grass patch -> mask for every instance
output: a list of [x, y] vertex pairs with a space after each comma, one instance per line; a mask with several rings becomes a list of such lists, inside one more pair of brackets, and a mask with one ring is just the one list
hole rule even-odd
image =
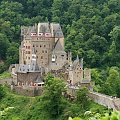
[[7, 71], [6, 71], [1, 74], [0, 75], [0, 79], [4, 79], [12, 77], [11, 76], [11, 74]]

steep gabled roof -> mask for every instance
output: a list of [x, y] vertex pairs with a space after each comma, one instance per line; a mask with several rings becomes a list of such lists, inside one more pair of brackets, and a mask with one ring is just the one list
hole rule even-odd
[[59, 38], [64, 37], [63, 34], [63, 33], [61, 29], [61, 27], [59, 23], [51, 23], [52, 32], [54, 36], [54, 37]]
[[54, 51], [64, 51], [64, 49], [61, 44], [59, 39], [58, 39], [55, 44], [54, 49]]
[[46, 33], [50, 32], [50, 30], [49, 23], [38, 23], [38, 28], [39, 26], [38, 30], [39, 28], [39, 34], [41, 32], [42, 33]]
[[75, 59], [72, 65], [73, 69], [77, 69], [76, 68], [79, 63], [79, 59], [78, 54], [76, 60]]

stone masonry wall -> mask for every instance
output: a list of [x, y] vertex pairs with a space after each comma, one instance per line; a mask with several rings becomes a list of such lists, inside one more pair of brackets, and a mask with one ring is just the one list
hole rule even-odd
[[43, 87], [37, 87], [32, 86], [30, 87], [31, 86], [27, 87], [23, 86], [25, 87], [21, 86], [14, 86], [13, 89], [13, 91], [17, 93], [18, 94], [26, 96], [31, 96], [31, 97], [35, 96], [39, 96], [42, 95], [43, 91]]
[[12, 81], [16, 84], [17, 84], [17, 80], [12, 78], [8, 78], [4, 79], [0, 79], [0, 84], [6, 84], [11, 85]]
[[[99, 104], [114, 110], [120, 110], [120, 99], [118, 98], [116, 98], [106, 95], [95, 92], [92, 92], [90, 90], [88, 96], [95, 102]], [[69, 88], [68, 87], [67, 93], [72, 96], [76, 96], [76, 90], [78, 90], [78, 88], [71, 88], [73, 89]]]
[[89, 97], [95, 101], [93, 102], [95, 102], [104, 106], [109, 107], [107, 108], [112, 108], [114, 110], [120, 110], [120, 99], [118, 98], [111, 97], [106, 95], [94, 92], [89, 92]]

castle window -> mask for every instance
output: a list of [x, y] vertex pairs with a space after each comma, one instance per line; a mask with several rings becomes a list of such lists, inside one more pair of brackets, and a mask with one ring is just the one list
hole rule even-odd
[[44, 53], [44, 50], [42, 50], [42, 53]]
[[30, 54], [30, 51], [28, 51], [28, 54]]
[[27, 58], [30, 59], [30, 57]]
[[27, 50], [27, 45], [26, 48]]
[[35, 46], [38, 47], [38, 45]]
[[47, 50], [44, 52], [47, 53]]
[[46, 45], [43, 46], [46, 47]]
[[43, 59], [43, 56], [41, 56], [41, 59]]
[[34, 48], [34, 45], [33, 46]]
[[37, 53], [37, 50], [36, 51]]
[[30, 49], [30, 46], [28, 46], [28, 49]]
[[41, 44], [40, 47], [42, 47]]

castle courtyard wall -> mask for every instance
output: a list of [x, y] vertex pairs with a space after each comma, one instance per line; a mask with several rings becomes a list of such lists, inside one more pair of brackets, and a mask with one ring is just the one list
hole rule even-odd
[[14, 92], [21, 95], [35, 97], [33, 96], [38, 96], [42, 95], [43, 91], [43, 87], [37, 86], [39, 87], [31, 86], [23, 86], [25, 87], [21, 86], [14, 86], [13, 89]]
[[29, 85], [31, 82], [35, 82], [35, 81], [39, 75], [39, 77], [41, 77], [41, 73], [39, 72], [32, 72], [28, 73], [17, 73], [17, 81], [21, 83], [22, 82], [23, 83], [27, 82]]

